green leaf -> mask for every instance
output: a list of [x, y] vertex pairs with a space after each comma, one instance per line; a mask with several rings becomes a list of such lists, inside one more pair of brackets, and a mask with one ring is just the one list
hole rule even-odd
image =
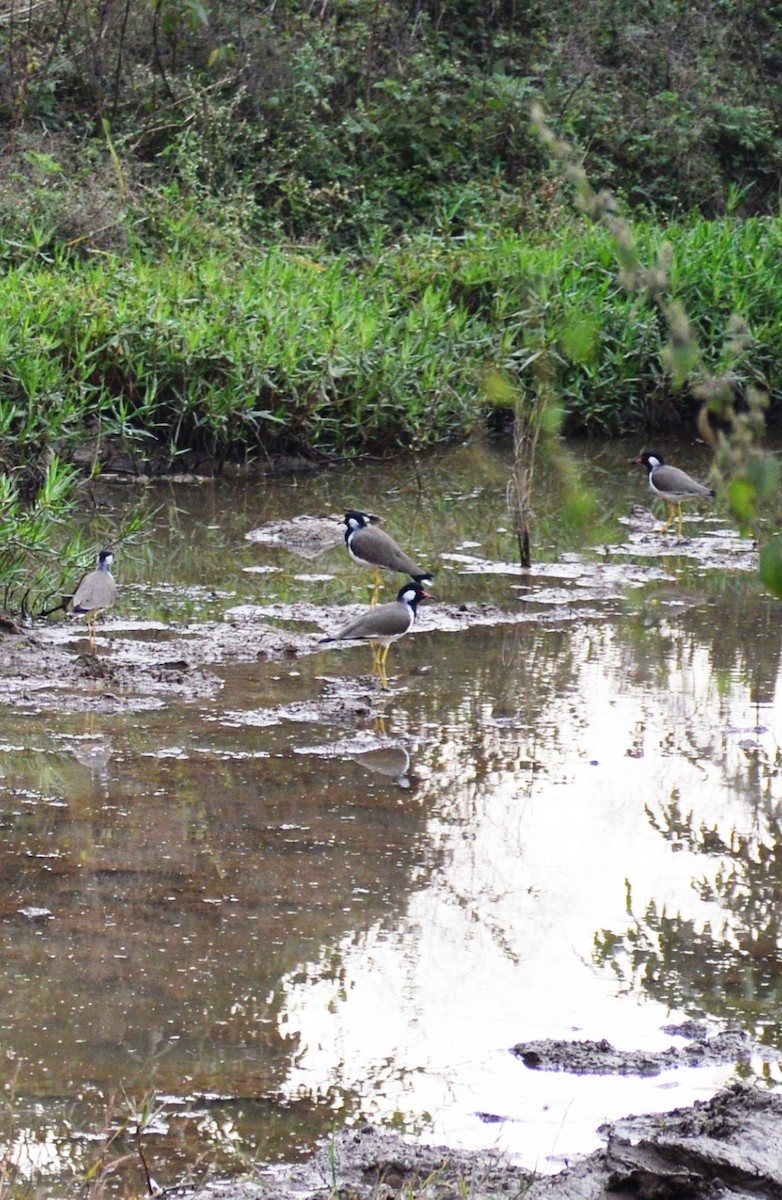
[[517, 390], [512, 381], [505, 375], [499, 371], [493, 370], [486, 373], [484, 377], [484, 386], [488, 401], [494, 406], [500, 408], [508, 408], [513, 407], [517, 397]]
[[540, 427], [542, 432], [551, 436], [557, 436], [561, 431], [565, 418], [565, 410], [562, 404], [555, 400], [548, 398], [544, 404], [540, 416]]
[[782, 538], [778, 535], [772, 538], [763, 548], [760, 555], [759, 574], [764, 585], [776, 596], [782, 598]]
[[564, 353], [573, 361], [580, 364], [594, 361], [597, 349], [599, 328], [597, 320], [593, 317], [587, 316], [575, 316], [563, 323], [559, 332], [559, 339]]
[[731, 513], [739, 524], [743, 532], [748, 532], [751, 528], [757, 514], [758, 502], [758, 493], [756, 487], [748, 479], [739, 477], [735, 479], [730, 483], [727, 494], [728, 502]]
[[777, 489], [782, 472], [782, 465], [777, 459], [770, 455], [755, 455], [748, 461], [746, 473], [747, 478], [754, 488], [760, 501], [765, 500]]

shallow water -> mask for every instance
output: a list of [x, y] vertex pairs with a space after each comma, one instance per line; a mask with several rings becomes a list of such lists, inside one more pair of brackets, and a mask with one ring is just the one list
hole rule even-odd
[[[625, 462], [638, 446], [573, 446], [583, 477], [598, 490], [602, 524], [589, 536], [561, 526], [556, 482], [539, 477], [535, 568], [519, 572], [505, 504], [508, 457], [504, 449], [478, 443], [423, 460], [275, 480], [155, 485], [146, 496], [159, 507], [153, 540], [117, 559], [122, 601], [99, 636], [99, 654], [111, 655], [111, 636], [162, 637], [205, 619], [233, 619], [240, 605], [310, 600], [337, 606], [366, 598], [367, 579], [338, 546], [312, 561], [247, 539], [247, 533], [274, 519], [363, 507], [384, 513], [388, 530], [437, 571], [434, 591], [442, 602], [492, 605], [528, 617], [523, 623], [428, 631], [426, 625], [390, 650], [391, 687], [365, 719], [304, 720], [297, 703], [367, 674], [372, 660], [364, 645], [278, 661], [221, 664], [217, 695], [135, 711], [37, 712], [34, 703], [0, 710], [0, 867], [3, 879], [2, 1031], [7, 1111], [0, 1127], [22, 1189], [32, 1177], [54, 1197], [97, 1162], [109, 1131], [132, 1122], [145, 1101], [157, 1107], [144, 1141], [150, 1170], [160, 1184], [242, 1171], [248, 1160], [292, 1158], [342, 1123], [368, 1119], [455, 1146], [499, 1145], [541, 1171], [597, 1144], [599, 1122], [630, 1112], [674, 1107], [709, 1095], [738, 1068], [689, 1068], [646, 1079], [577, 1077], [530, 1071], [509, 1050], [518, 1041], [542, 1037], [607, 1038], [619, 1047], [661, 1048], [681, 1040], [661, 1029], [692, 1015], [740, 1024], [775, 1052], [782, 1044], [780, 1009], [780, 628], [778, 602], [762, 594], [744, 546], [712, 554], [727, 526], [723, 511], [691, 511], [692, 542], [629, 541], [623, 518], [649, 499], [644, 473]], [[107, 1156], [130, 1155], [105, 1188], [143, 1185], [132, 1138], [118, 1137]], [[670, 457], [703, 477], [706, 457], [675, 448]], [[757, 1060], [740, 1069], [774, 1083], [779, 1067]], [[128, 504], [128, 490], [108, 489], [106, 503]]]

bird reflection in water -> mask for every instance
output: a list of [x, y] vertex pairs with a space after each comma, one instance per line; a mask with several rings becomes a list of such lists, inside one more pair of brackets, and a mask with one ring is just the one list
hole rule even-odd
[[411, 785], [410, 768], [411, 762], [408, 750], [401, 744], [397, 743], [370, 748], [351, 754], [351, 758], [362, 766], [373, 772], [389, 777], [401, 788], [407, 790]]

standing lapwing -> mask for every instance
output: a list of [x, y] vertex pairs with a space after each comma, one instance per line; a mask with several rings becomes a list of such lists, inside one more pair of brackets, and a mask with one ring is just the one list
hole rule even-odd
[[79, 584], [71, 600], [71, 612], [85, 615], [89, 639], [90, 649], [94, 651], [95, 623], [101, 613], [113, 606], [117, 596], [117, 586], [111, 571], [111, 567], [114, 561], [114, 553], [108, 549], [99, 552], [97, 568], [85, 575]]
[[386, 570], [407, 574], [416, 582], [429, 584], [432, 579], [432, 572], [420, 568], [376, 522], [378, 520], [361, 511], [350, 510], [344, 516], [346, 546], [352, 559], [361, 565], [374, 570], [374, 589], [370, 604], [376, 606], [381, 584], [381, 571]]
[[678, 533], [682, 537], [682, 502], [689, 499], [714, 499], [715, 491], [698, 482], [681, 469], [666, 464], [661, 455], [644, 451], [634, 463], [647, 467], [649, 486], [654, 494], [663, 498], [668, 506], [669, 512], [668, 519], [660, 532], [666, 533], [678, 511]]
[[324, 642], [355, 640], [366, 640], [372, 642], [373, 648], [374, 667], [378, 672], [383, 687], [388, 686], [385, 666], [390, 645], [410, 631], [415, 623], [418, 603], [427, 598], [432, 598], [419, 581], [413, 581], [401, 586], [396, 601], [372, 607], [366, 612], [348, 622], [332, 636], [320, 639]]

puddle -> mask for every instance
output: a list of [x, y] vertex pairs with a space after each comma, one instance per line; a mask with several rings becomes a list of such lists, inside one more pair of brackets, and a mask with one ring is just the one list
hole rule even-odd
[[[754, 550], [715, 515], [684, 517], [691, 538], [659, 537], [656, 520], [633, 509], [647, 500], [645, 476], [623, 465], [636, 446], [573, 448], [607, 518], [586, 547], [558, 526], [557, 495], [540, 492], [534, 568], [518, 569], [504, 501], [508, 454], [481, 444], [425, 459], [414, 473], [400, 463], [287, 480], [149, 486], [161, 509], [149, 548], [118, 556], [119, 603], [98, 630], [97, 655], [88, 655], [81, 626], [58, 622], [3, 641], [0, 836], [5, 1117], [0, 1140], [20, 1179], [43, 1198], [62, 1195], [63, 1180], [83, 1180], [106, 1142], [154, 1092], [159, 1113], [145, 1137], [153, 1175], [162, 1186], [201, 1176], [210, 1160], [223, 1177], [241, 1173], [248, 1159], [294, 1159], [335, 1128], [366, 1120], [458, 1148], [498, 1147], [541, 1172], [597, 1145], [601, 1120], [703, 1100], [736, 1075], [777, 1082], [782, 1031], [775, 992], [781, 961], [776, 919], [782, 817], [779, 606], [757, 586]], [[380, 687], [367, 645], [323, 646], [319, 639], [367, 602], [372, 576], [349, 563], [333, 518], [351, 506], [379, 512], [408, 551], [434, 566], [436, 602], [422, 606], [415, 630], [390, 648], [388, 690]], [[751, 1060], [682, 1064], [651, 1077], [530, 1071], [512, 1047], [549, 1039], [605, 1040], [622, 1052], [663, 1053], [672, 1043], [665, 1027], [695, 1015], [714, 1028], [731, 1022], [762, 1042], [766, 1053]], [[132, 1137], [117, 1136], [129, 1164], [103, 1183], [109, 1195], [140, 1184]]]

